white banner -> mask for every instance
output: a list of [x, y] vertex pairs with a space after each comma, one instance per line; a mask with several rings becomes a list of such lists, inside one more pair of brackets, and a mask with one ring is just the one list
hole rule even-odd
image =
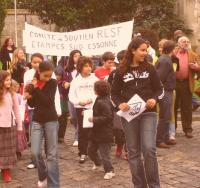
[[26, 49], [26, 53], [32, 54], [38, 52], [42, 53], [43, 55], [66, 56], [73, 50], [76, 49], [80, 50], [83, 54], [88, 56], [95, 55], [102, 55], [105, 51], [110, 51], [117, 54], [120, 51], [126, 49], [131, 40], [133, 29], [133, 21], [130, 21], [117, 24], [95, 28], [75, 31], [71, 32], [52, 32], [46, 31], [26, 23], [25, 25], [25, 29], [23, 32], [23, 45]]

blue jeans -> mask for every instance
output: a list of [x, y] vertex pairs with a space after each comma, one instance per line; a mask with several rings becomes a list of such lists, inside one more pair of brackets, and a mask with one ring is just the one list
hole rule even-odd
[[28, 110], [29, 116], [29, 143], [31, 142], [30, 138], [31, 140], [31, 136], [32, 122], [34, 109], [30, 109]]
[[169, 135], [170, 123], [172, 115], [173, 107], [173, 91], [165, 91], [165, 94], [162, 100], [160, 100], [159, 105], [159, 118], [157, 130], [157, 144], [164, 143], [169, 141]]
[[[31, 149], [34, 159], [35, 159], [38, 171], [39, 180], [42, 181], [47, 178], [47, 180], [48, 188], [59, 188], [59, 174], [57, 150], [58, 136], [58, 123], [57, 121], [49, 122], [42, 124], [33, 121], [32, 125], [31, 142]], [[43, 138], [45, 138], [46, 144], [46, 166], [43, 159], [41, 151]]]
[[70, 115], [72, 119], [72, 122], [74, 126], [75, 130], [75, 139], [77, 142], [78, 138], [78, 122], [76, 110], [73, 104], [69, 101], [68, 102], [68, 108]]
[[[157, 114], [154, 112], [147, 112], [142, 114], [130, 122], [127, 122], [124, 118], [121, 119], [124, 130], [129, 157], [129, 162], [130, 168], [132, 175], [132, 180], [135, 188], [160, 188], [160, 184], [158, 167], [156, 151], [156, 141], [157, 119]], [[142, 157], [142, 153], [144, 158], [144, 163]]]

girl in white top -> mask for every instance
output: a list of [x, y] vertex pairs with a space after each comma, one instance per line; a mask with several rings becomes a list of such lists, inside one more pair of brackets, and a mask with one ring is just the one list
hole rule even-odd
[[79, 74], [71, 83], [69, 93], [69, 99], [74, 105], [76, 109], [78, 121], [78, 146], [80, 159], [79, 161], [80, 163], [84, 163], [87, 157], [88, 136], [89, 130], [85, 128], [83, 128], [83, 113], [84, 109], [92, 108], [94, 102], [96, 97], [94, 91], [94, 84], [98, 79], [92, 72], [91, 74], [92, 68], [92, 61], [90, 58], [82, 56], [79, 60], [77, 66], [77, 70]]

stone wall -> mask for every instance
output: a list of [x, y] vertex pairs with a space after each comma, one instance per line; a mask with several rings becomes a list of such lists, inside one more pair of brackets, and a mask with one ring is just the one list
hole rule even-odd
[[[52, 24], [46, 25], [48, 24], [43, 24], [37, 15], [33, 15], [31, 14], [26, 10], [22, 9], [18, 9], [17, 12], [17, 24], [18, 42], [18, 47], [22, 47], [22, 31], [23, 31], [25, 26], [25, 22], [36, 26], [49, 31], [53, 31], [57, 28], [54, 27], [56, 26]], [[8, 37], [12, 37], [14, 40], [15, 42], [15, 19], [14, 10], [12, 9], [8, 9], [7, 11], [7, 15], [5, 21], [5, 25], [2, 33], [0, 42], [3, 44], [3, 41]]]
[[185, 23], [188, 27], [194, 31], [194, 34], [192, 38], [192, 44], [196, 46], [199, 46], [200, 44], [200, 0], [177, 0], [177, 4], [176, 9], [177, 13], [181, 19], [183, 19]]

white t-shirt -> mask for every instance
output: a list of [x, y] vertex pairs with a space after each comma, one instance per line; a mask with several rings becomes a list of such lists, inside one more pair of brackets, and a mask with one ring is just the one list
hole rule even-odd
[[[69, 96], [69, 100], [74, 104], [75, 108], [83, 108], [83, 107], [79, 105], [79, 102], [85, 102], [88, 100], [92, 100], [94, 103], [96, 96], [94, 92], [94, 83], [99, 80], [98, 79], [93, 73], [90, 76], [86, 77], [82, 77], [80, 73], [75, 79], [73, 79], [70, 85]], [[84, 108], [91, 108], [93, 105], [94, 104], [91, 104], [84, 106]]]

